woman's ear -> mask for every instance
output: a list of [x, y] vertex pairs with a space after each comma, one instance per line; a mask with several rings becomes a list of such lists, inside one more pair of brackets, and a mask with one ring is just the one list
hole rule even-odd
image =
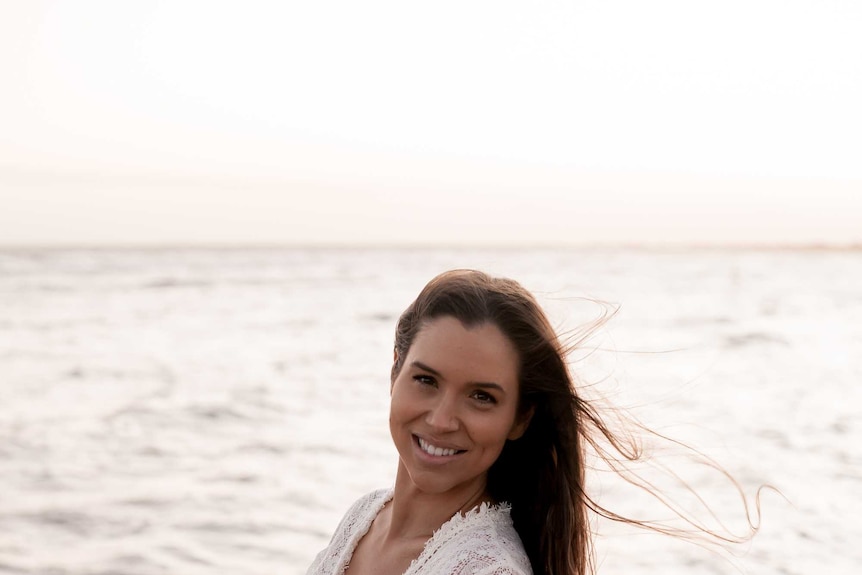
[[534, 406], [531, 406], [527, 411], [518, 416], [507, 438], [509, 440], [516, 440], [523, 436], [529, 426], [535, 410]]

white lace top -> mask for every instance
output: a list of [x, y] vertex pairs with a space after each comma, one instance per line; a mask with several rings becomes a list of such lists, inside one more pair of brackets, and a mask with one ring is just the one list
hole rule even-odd
[[[411, 564], [404, 575], [532, 575], [530, 563], [510, 516], [509, 504], [493, 505], [483, 504], [463, 515], [457, 513], [439, 528], [426, 543], [422, 552]], [[378, 513], [392, 497], [392, 489], [371, 492], [353, 504], [337, 528], [328, 547], [319, 553], [305, 575], [342, 575], [347, 566], [358, 543], [368, 530]]]

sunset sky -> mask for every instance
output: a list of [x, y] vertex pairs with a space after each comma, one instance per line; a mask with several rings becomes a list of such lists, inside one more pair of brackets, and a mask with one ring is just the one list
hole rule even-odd
[[332, 2], [79, 1], [6, 2], [0, 8], [0, 245], [305, 244], [491, 245], [608, 244], [862, 244], [862, 2], [809, 0], [489, 2]]

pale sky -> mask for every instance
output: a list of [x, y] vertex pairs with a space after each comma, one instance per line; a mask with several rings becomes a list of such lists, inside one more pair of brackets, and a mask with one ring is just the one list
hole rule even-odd
[[229, 243], [370, 244], [848, 244], [862, 240], [862, 2], [821, 0], [485, 2], [349, 2], [91, 1], [28, 1], [0, 3], [0, 245]]

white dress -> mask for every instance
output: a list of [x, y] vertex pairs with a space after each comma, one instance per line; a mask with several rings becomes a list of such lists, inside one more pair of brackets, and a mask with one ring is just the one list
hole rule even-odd
[[[530, 563], [510, 516], [509, 504], [493, 505], [483, 504], [463, 515], [456, 514], [439, 528], [426, 543], [422, 552], [411, 564], [404, 575], [532, 575]], [[328, 547], [321, 551], [307, 571], [306, 575], [342, 575], [347, 566], [358, 543], [368, 530], [378, 513], [392, 497], [392, 489], [385, 489], [370, 493], [353, 504], [337, 528]]]

